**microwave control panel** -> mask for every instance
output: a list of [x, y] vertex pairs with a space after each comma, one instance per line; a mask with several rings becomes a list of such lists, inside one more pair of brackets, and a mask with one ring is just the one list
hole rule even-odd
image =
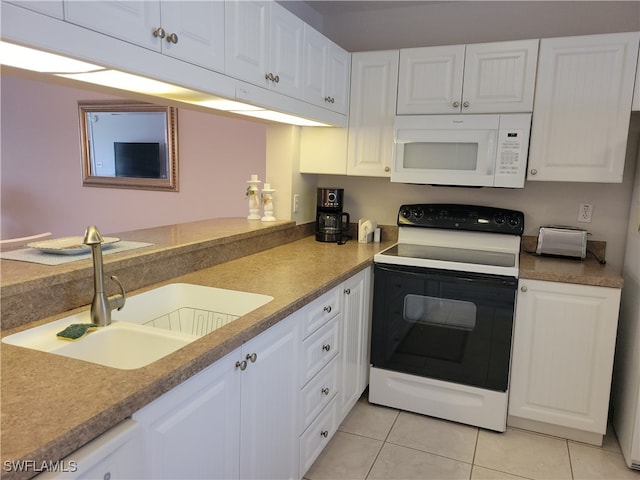
[[497, 156], [496, 160], [494, 176], [495, 180], [494, 186], [501, 187], [523, 187], [526, 171], [528, 154], [531, 114], [515, 114], [513, 115], [501, 115], [500, 128], [498, 134]]

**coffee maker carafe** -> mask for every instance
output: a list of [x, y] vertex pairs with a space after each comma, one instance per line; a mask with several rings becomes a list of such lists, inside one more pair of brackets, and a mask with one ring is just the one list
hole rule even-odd
[[348, 213], [342, 211], [344, 190], [339, 188], [317, 188], [317, 195], [316, 234], [316, 240], [323, 242], [343, 242], [345, 237], [349, 238], [347, 234], [349, 228], [350, 218]]

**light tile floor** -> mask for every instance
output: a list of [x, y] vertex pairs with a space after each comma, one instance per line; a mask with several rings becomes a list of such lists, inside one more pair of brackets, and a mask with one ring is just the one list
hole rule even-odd
[[623, 480], [627, 479], [640, 480], [640, 473], [626, 468], [615, 434], [609, 431], [601, 448], [563, 439], [510, 428], [504, 434], [370, 404], [364, 395], [344, 421], [328, 445], [304, 477], [308, 480], [426, 480], [430, 479], [503, 480], [541, 479], [546, 480], [564, 479], [585, 480], [594, 479]]

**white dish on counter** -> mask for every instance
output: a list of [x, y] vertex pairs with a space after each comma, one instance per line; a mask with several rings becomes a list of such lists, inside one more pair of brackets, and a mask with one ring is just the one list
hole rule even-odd
[[[83, 244], [83, 237], [79, 236], [72, 236], [45, 240], [36, 242], [28, 243], [27, 247], [33, 248], [45, 253], [61, 254], [66, 255], [75, 255], [91, 252], [91, 247]], [[120, 238], [114, 237], [103, 237], [103, 246], [111, 245], [120, 241]]]

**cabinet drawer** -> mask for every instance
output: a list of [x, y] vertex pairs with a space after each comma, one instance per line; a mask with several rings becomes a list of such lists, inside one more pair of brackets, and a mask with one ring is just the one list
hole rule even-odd
[[312, 422], [323, 409], [334, 397], [338, 390], [338, 358], [337, 356], [327, 365], [302, 389], [300, 399], [300, 430], [304, 431]]
[[305, 432], [300, 436], [300, 468], [299, 477], [302, 478], [331, 439], [337, 429], [337, 397], [335, 397]]
[[303, 317], [302, 334], [302, 338], [306, 338], [315, 331], [340, 312], [340, 300], [341, 288], [336, 287], [310, 303], [302, 309], [301, 313]]
[[339, 316], [333, 319], [303, 342], [302, 354], [301, 385], [304, 385], [320, 371], [339, 351]]

